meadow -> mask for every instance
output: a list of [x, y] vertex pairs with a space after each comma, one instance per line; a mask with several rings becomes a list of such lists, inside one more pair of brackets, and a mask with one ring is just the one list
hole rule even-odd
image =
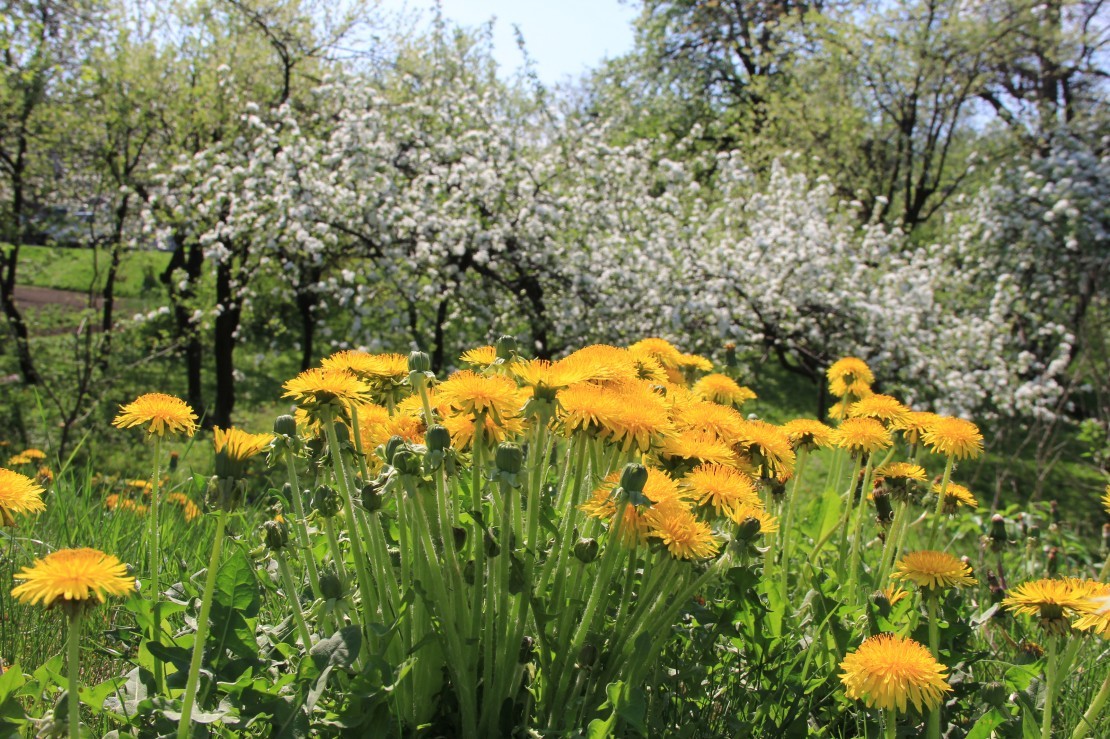
[[[428, 372], [428, 356], [340, 352], [286, 382], [274, 426], [197, 432], [195, 413], [172, 396], [143, 395], [120, 407], [113, 432], [127, 452], [128, 474], [107, 475], [10, 447], [9, 472], [41, 481], [44, 511], [21, 510], [10, 478], [3, 499], [16, 527], [6, 527], [0, 651], [9, 667], [0, 683], [0, 716], [12, 736], [72, 726], [71, 684], [83, 729], [94, 736], [490, 736], [528, 733], [549, 736], [1102, 736], [1109, 725], [1108, 617], [1096, 615], [1108, 566], [1094, 521], [1110, 518], [1110, 494], [1090, 493], [1093, 516], [1071, 516], [1057, 503], [1003, 504], [994, 514], [964, 483], [983, 452], [983, 437], [971, 422], [915, 411], [870, 388], [875, 379], [861, 359], [845, 358], [829, 371], [833, 418], [753, 418], [759, 389], [738, 384], [734, 369], [652, 338], [617, 348], [586, 346], [555, 362], [527, 359], [508, 337], [462, 355], [463, 369], [440, 379]], [[70, 600], [61, 574], [35, 581], [33, 564], [49, 552], [90, 546], [127, 564], [126, 569], [89, 576], [88, 591]], [[31, 581], [58, 606], [47, 610], [15, 586]]]

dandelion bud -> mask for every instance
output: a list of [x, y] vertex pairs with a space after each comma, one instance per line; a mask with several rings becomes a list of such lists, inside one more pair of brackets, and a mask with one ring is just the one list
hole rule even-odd
[[755, 538], [761, 532], [761, 523], [759, 519], [754, 517], [749, 516], [742, 521], [737, 528], [736, 533], [736, 539], [740, 541], [749, 541]]
[[408, 368], [410, 372], [417, 372], [422, 373], [431, 371], [431, 364], [429, 355], [422, 351], [411, 351], [408, 356]]
[[474, 560], [472, 559], [466, 562], [463, 568], [463, 573], [462, 571], [463, 578], [467, 584], [473, 586], [475, 581], [475, 576], [476, 568]]
[[588, 642], [580, 649], [577, 659], [577, 666], [580, 668], [589, 668], [597, 661], [598, 653], [597, 647], [593, 644]]
[[462, 550], [465, 546], [467, 538], [467, 530], [462, 527], [452, 527], [452, 536], [456, 550]]
[[[991, 603], [997, 605], [1006, 597], [1006, 593], [997, 576], [992, 572], [987, 572], [987, 581], [990, 594]], [[1006, 612], [999, 610], [997, 614], [1001, 615]]]
[[1054, 576], [1058, 573], [1059, 565], [1059, 548], [1054, 546], [1049, 549], [1047, 563], [1047, 571], [1050, 576]]
[[765, 481], [765, 484], [769, 492], [774, 498], [776, 500], [781, 500], [785, 494], [786, 490], [786, 484], [776, 478], [772, 478]]
[[168, 470], [171, 474], [177, 470], [179, 462], [179, 453], [176, 451], [172, 451], [170, 455], [169, 465]]
[[1005, 520], [1002, 515], [997, 513], [992, 516], [991, 521], [990, 538], [994, 541], [1006, 542], [1007, 538], [1007, 534], [1005, 524]]
[[871, 600], [882, 617], [886, 618], [889, 617], [891, 610], [891, 604], [886, 594], [880, 590], [876, 590], [871, 596]]
[[495, 463], [498, 469], [503, 472], [513, 474], [519, 473], [523, 464], [523, 453], [520, 446], [509, 442], [505, 442], [498, 445], [495, 456]]
[[620, 487], [630, 494], [634, 493], [638, 495], [642, 493], [648, 479], [648, 471], [643, 465], [636, 463], [627, 463], [623, 469], [620, 480]]
[[380, 483], [372, 482], [366, 485], [362, 488], [361, 499], [361, 504], [364, 509], [371, 513], [377, 512], [382, 508], [383, 502], [383, 497]]
[[597, 558], [599, 550], [599, 545], [596, 539], [592, 538], [579, 538], [574, 546], [574, 554], [577, 559], [586, 565]]
[[510, 563], [510, 573], [508, 587], [509, 595], [517, 595], [523, 591], [525, 584], [525, 575], [523, 566], [519, 559], [512, 557]]
[[280, 415], [274, 420], [273, 430], [276, 435], [288, 437], [295, 437], [297, 433], [296, 421], [292, 415]]
[[724, 345], [725, 355], [725, 366], [729, 368], [734, 368], [737, 366], [736, 347], [735, 343], [729, 342]]
[[894, 516], [894, 512], [890, 500], [890, 495], [884, 490], [876, 490], [873, 497], [876, 510], [876, 514], [877, 520], [880, 526], [887, 527], [893, 522]]
[[394, 467], [394, 455], [401, 449], [405, 447], [406, 443], [405, 438], [395, 435], [388, 440], [384, 446], [384, 458], [387, 463]]
[[312, 495], [312, 508], [325, 518], [330, 518], [336, 516], [340, 511], [342, 504], [340, 497], [337, 491], [329, 486], [325, 485], [320, 485]]
[[444, 426], [437, 424], [428, 427], [425, 436], [425, 443], [429, 452], [443, 451], [451, 447], [451, 439], [450, 434]]
[[533, 638], [529, 636], [522, 637], [522, 639], [518, 655], [518, 664], [526, 664], [532, 661], [536, 650], [534, 648], [535, 642]]
[[342, 583], [336, 572], [329, 570], [320, 574], [320, 587], [321, 593], [326, 600], [336, 600], [342, 597]]
[[495, 345], [497, 358], [505, 360], [509, 360], [517, 351], [518, 347], [518, 343], [514, 336], [504, 335], [497, 339]]
[[419, 475], [421, 471], [421, 456], [414, 450], [410, 447], [406, 446], [396, 450], [393, 455], [391, 465], [400, 473], [404, 475]]
[[264, 540], [266, 547], [273, 551], [280, 550], [287, 546], [289, 538], [287, 528], [283, 522], [276, 520], [270, 520], [263, 523], [262, 527]]
[[998, 708], [1002, 708], [1007, 701], [1008, 693], [1006, 686], [999, 682], [995, 681], [991, 681], [982, 687], [980, 693], [982, 699], [989, 705]]

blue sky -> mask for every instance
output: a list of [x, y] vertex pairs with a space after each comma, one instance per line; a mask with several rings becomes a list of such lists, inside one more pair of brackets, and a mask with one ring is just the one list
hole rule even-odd
[[[616, 0], [442, 0], [444, 15], [462, 25], [479, 26], [495, 16], [494, 39], [496, 60], [506, 74], [522, 64], [522, 56], [514, 41], [513, 24], [518, 25], [524, 37], [529, 55], [534, 59], [540, 79], [548, 85], [577, 77], [603, 60], [617, 56], [631, 49], [633, 41], [631, 24], [636, 14], [634, 5]], [[431, 0], [381, 0], [381, 9], [388, 11], [423, 11], [425, 18], [430, 18]]]

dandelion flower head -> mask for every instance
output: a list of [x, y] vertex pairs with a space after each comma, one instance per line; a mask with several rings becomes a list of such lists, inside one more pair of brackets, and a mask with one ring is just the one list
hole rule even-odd
[[107, 596], [124, 596], [136, 590], [136, 579], [128, 574], [127, 567], [114, 556], [89, 548], [59, 550], [37, 560], [14, 576], [22, 582], [11, 591], [11, 595], [23, 603], [32, 604], [40, 603], [48, 608], [60, 600], [67, 602], [105, 601]]
[[978, 583], [971, 575], [971, 568], [960, 559], [946, 552], [923, 550], [906, 554], [897, 564], [892, 578], [911, 581], [924, 590], [936, 591], [959, 586], [969, 586]]
[[43, 489], [37, 482], [21, 474], [5, 468], [0, 468], [0, 525], [7, 526], [15, 525], [13, 514], [25, 514], [45, 511], [45, 505], [42, 499]]
[[831, 447], [835, 442], [835, 430], [816, 419], [795, 419], [783, 424], [782, 429], [795, 449], [800, 449], [804, 447], [811, 450], [816, 448]]
[[113, 427], [124, 428], [146, 425], [148, 433], [163, 436], [166, 432], [191, 436], [195, 433], [197, 426], [197, 416], [186, 402], [176, 397], [161, 393], [150, 393], [139, 396], [136, 400], [121, 407], [119, 413], [113, 422]]
[[879, 450], [889, 448], [893, 442], [887, 429], [878, 421], [872, 418], [847, 418], [836, 428], [835, 439], [837, 445], [854, 453], [860, 453], [869, 454]]
[[704, 375], [694, 383], [692, 391], [706, 400], [726, 406], [740, 407], [744, 403], [757, 397], [756, 393], [746, 387], [740, 385], [726, 375], [718, 373]]
[[974, 423], [955, 417], [938, 416], [922, 435], [922, 440], [933, 452], [957, 459], [975, 459], [983, 453], [983, 437]]
[[911, 639], [892, 634], [885, 633], [873, 636], [864, 641], [856, 651], [847, 655], [840, 665], [843, 672], [840, 676], [849, 698], [863, 700], [868, 707], [905, 712], [910, 703], [920, 712], [935, 710], [941, 703], [945, 693], [953, 691], [946, 681], [946, 668], [935, 659], [926, 647]]
[[830, 392], [837, 397], [843, 397], [847, 395], [860, 396], [860, 390], [869, 390], [874, 381], [874, 375], [868, 366], [862, 359], [855, 357], [844, 357], [831, 365], [827, 371]]

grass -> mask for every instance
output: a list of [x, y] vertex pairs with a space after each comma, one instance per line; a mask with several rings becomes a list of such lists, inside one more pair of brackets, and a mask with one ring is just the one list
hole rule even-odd
[[[17, 281], [22, 285], [83, 292], [102, 290], [108, 268], [109, 254], [100, 249], [68, 248], [24, 245], [20, 251]], [[162, 287], [159, 276], [169, 262], [170, 253], [155, 251], [125, 251], [122, 255], [115, 290], [118, 298], [140, 298], [155, 290], [161, 293]]]

